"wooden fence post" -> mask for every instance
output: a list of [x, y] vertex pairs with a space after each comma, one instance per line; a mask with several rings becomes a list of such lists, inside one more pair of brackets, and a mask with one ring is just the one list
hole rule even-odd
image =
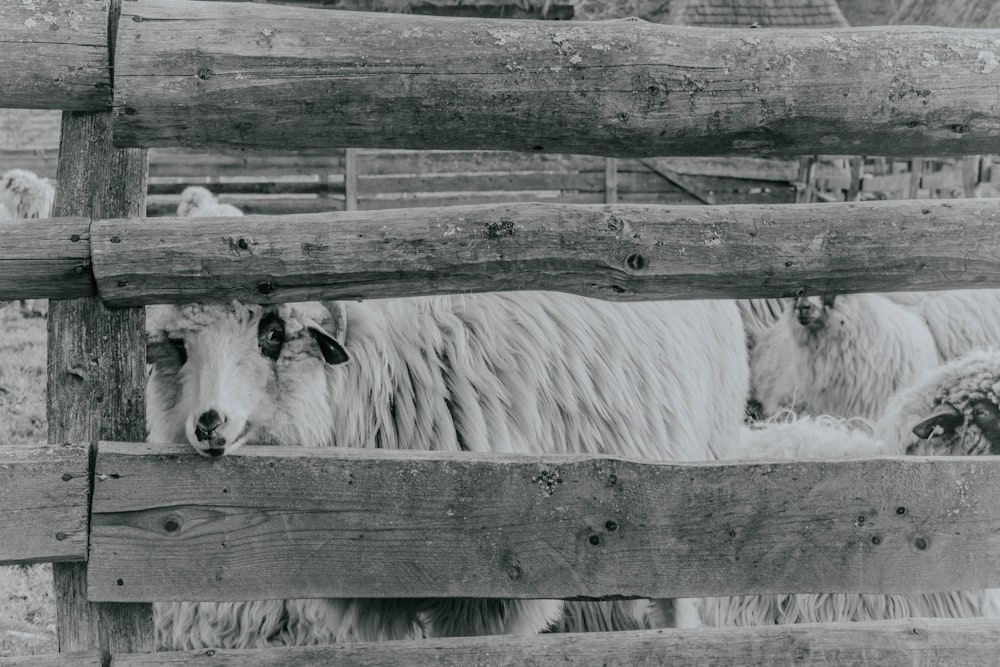
[[[113, 440], [145, 441], [145, 317], [143, 308], [109, 309], [96, 299], [51, 300], [48, 323], [47, 412], [49, 442]], [[54, 216], [144, 217], [149, 153], [144, 149], [115, 149], [112, 144], [110, 111], [63, 113]], [[59, 651], [68, 652], [100, 648], [103, 665], [108, 666], [112, 651], [146, 652], [154, 650], [152, 604], [89, 603], [86, 598], [86, 563], [54, 564], [54, 575]], [[120, 0], [113, 0], [109, 18], [109, 62], [113, 62], [114, 36]]]
[[345, 198], [345, 211], [356, 211], [358, 206], [358, 184], [357, 159], [358, 149], [354, 148], [347, 148], [345, 152], [345, 174], [344, 178]]
[[922, 158], [913, 158], [911, 161], [910, 174], [911, 174], [908, 192], [908, 199], [917, 199], [919, 194], [921, 179], [923, 173], [924, 161]]
[[618, 158], [606, 158], [605, 165], [605, 203], [614, 204], [618, 202]]

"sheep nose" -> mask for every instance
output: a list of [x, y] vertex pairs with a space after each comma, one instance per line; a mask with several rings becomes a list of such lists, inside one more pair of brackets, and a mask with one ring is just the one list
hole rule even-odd
[[794, 308], [798, 311], [804, 311], [809, 312], [812, 308], [812, 303], [807, 299], [803, 297], [799, 297], [794, 304]]
[[205, 441], [213, 438], [216, 430], [221, 426], [225, 424], [227, 420], [214, 409], [210, 409], [199, 416], [196, 424], [195, 433], [198, 441]]

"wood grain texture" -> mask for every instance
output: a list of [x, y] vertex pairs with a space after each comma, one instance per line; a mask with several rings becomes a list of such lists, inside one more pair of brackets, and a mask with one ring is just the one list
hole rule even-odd
[[1000, 207], [995, 199], [861, 202], [838, 205], [678, 207], [640, 206], [579, 206], [560, 204], [512, 204], [291, 216], [279, 219], [251, 216], [232, 219], [161, 218], [154, 227], [130, 220], [104, 220], [93, 223], [91, 244], [95, 277], [101, 297], [112, 305], [234, 299], [281, 302], [318, 298], [376, 298], [449, 293], [538, 289], [555, 290], [612, 300], [692, 298], [777, 297], [805, 294], [1000, 286]]
[[[49, 442], [79, 441], [90, 442], [102, 438], [138, 440], [145, 439], [145, 318], [143, 308], [109, 309], [98, 298], [51, 299], [48, 317], [47, 413]], [[116, 149], [111, 144], [111, 118], [109, 112], [67, 112], [63, 114], [54, 216], [140, 216], [144, 211], [147, 180], [147, 152], [143, 149]], [[150, 651], [153, 647], [152, 605], [96, 605], [88, 601], [84, 568], [54, 567], [59, 647], [62, 652], [100, 648], [104, 666], [113, 651], [127, 650]]]
[[526, 153], [503, 151], [388, 150], [368, 150], [360, 149], [358, 153], [359, 174], [369, 175], [451, 173], [541, 171], [580, 171], [601, 172], [604, 168], [604, 160], [599, 157], [584, 155]]
[[21, 657], [0, 657], [0, 667], [101, 667], [101, 657], [98, 651], [66, 653], [36, 655]]
[[46, 446], [0, 446], [0, 565], [6, 564], [86, 559], [90, 484], [88, 447], [79, 445]]
[[327, 173], [343, 173], [345, 161], [344, 150], [332, 149], [321, 151], [303, 151], [296, 153], [252, 150], [244, 151], [219, 151], [207, 152], [194, 149], [154, 149], [149, 152], [149, 177], [178, 177], [193, 178], [197, 177], [264, 176]]
[[551, 665], [603, 665], [609, 667], [651, 667], [661, 665], [697, 665], [701, 667], [731, 667], [735, 665], [788, 665], [821, 667], [871, 665], [881, 667], [993, 667], [1000, 649], [996, 620], [964, 620], [916, 619], [908, 621], [722, 629], [668, 630], [580, 634], [552, 634], [527, 637], [479, 637], [388, 642], [309, 648], [164, 652], [148, 655], [116, 656], [113, 667], [237, 667], [347, 665], [354, 667], [523, 667], [547, 667]]
[[0, 234], [4, 240], [0, 247], [0, 298], [45, 298], [57, 296], [66, 298], [96, 295], [90, 265], [89, 231], [90, 221], [85, 218], [61, 218], [42, 220], [0, 220]]
[[935, 458], [902, 457], [852, 461], [733, 464], [663, 464], [602, 457], [562, 456], [541, 457], [262, 447], [243, 448], [244, 454], [207, 461], [189, 448], [101, 442], [96, 469], [88, 585], [91, 599], [128, 601], [265, 599], [289, 597], [601, 597], [612, 596], [671, 597], [778, 592], [919, 592], [1000, 586], [1000, 458]]
[[111, 82], [109, 73], [108, 24], [109, 0], [33, 0], [29, 2], [4, 1], [0, 10], [0, 71], [3, 77], [0, 86], [0, 107], [13, 108], [82, 110], [107, 109], [111, 102]]
[[852, 153], [888, 155], [1000, 152], [1000, 123], [993, 108], [1000, 84], [993, 43], [1000, 31], [931, 28], [750, 30], [686, 28], [626, 19], [562, 24], [325, 11], [257, 4], [140, 0], [123, 8], [115, 86], [115, 141], [130, 146], [309, 148], [328, 146], [477, 149], [581, 153], [623, 157], [686, 155]]

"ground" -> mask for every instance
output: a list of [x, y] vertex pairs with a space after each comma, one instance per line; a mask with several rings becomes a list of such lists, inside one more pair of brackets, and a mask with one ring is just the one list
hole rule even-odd
[[[44, 317], [23, 317], [18, 303], [0, 305], [0, 329], [5, 333], [0, 342], [0, 444], [9, 445], [46, 442], [45, 395], [46, 353], [46, 321]], [[52, 575], [50, 565], [0, 567], [0, 657], [52, 653], [57, 651], [54, 601], [52, 595]]]

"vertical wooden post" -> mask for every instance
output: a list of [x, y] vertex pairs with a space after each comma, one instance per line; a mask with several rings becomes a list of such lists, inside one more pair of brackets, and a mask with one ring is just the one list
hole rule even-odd
[[965, 197], [972, 198], [977, 196], [977, 187], [980, 181], [980, 162], [981, 156], [966, 156], [962, 158], [963, 193]]
[[815, 167], [817, 160], [816, 156], [804, 156], [799, 159], [798, 181], [796, 184], [796, 203], [810, 203], [814, 200], [813, 193], [813, 181], [815, 177]]
[[618, 158], [606, 158], [605, 179], [605, 203], [610, 204], [618, 203]]
[[849, 159], [850, 171], [850, 185], [846, 197], [846, 201], [850, 202], [858, 200], [861, 190], [861, 184], [864, 162], [864, 157], [853, 157]]
[[345, 211], [356, 211], [358, 206], [357, 157], [358, 149], [354, 148], [347, 148], [345, 154]]
[[[48, 436], [51, 443], [104, 440], [145, 441], [145, 325], [143, 308], [109, 309], [97, 299], [50, 300], [48, 326]], [[137, 217], [144, 215], [147, 172], [145, 149], [114, 149], [111, 145], [110, 112], [65, 112], [63, 118], [54, 216]], [[86, 602], [86, 566], [78, 563], [54, 565], [59, 651], [74, 651], [100, 648], [106, 665], [109, 651], [149, 651], [153, 649], [152, 607], [148, 604], [93, 604]]]
[[[110, 309], [97, 299], [52, 300], [49, 307], [48, 332], [47, 407], [49, 442], [113, 440], [145, 441], [145, 317], [143, 308]], [[64, 112], [62, 120], [56, 194], [53, 216], [144, 217], [148, 167], [147, 149], [115, 149], [112, 144], [110, 111], [95, 112]], [[90, 604], [86, 599], [86, 564], [53, 564], [60, 652], [100, 649], [104, 666], [110, 664], [110, 652], [141, 652], [154, 650], [151, 604]], [[113, 62], [114, 39], [121, 0], [112, 0], [109, 15], [109, 62]]]
[[915, 158], [911, 160], [910, 180], [908, 194], [908, 199], [917, 199], [918, 197], [924, 164], [924, 160], [921, 158]]

